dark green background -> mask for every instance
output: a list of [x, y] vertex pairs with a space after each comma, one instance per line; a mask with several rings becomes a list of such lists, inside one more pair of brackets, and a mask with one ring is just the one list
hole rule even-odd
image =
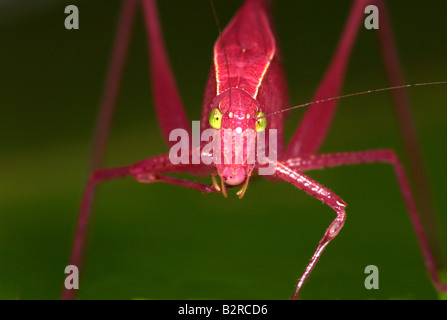
[[[17, 1], [0, 9], [0, 299], [57, 299], [61, 291], [87, 168], [92, 135], [120, 7], [120, 1]], [[290, 185], [258, 179], [251, 182], [245, 198], [238, 200], [233, 189], [226, 200], [219, 194], [205, 195], [193, 190], [162, 184], [148, 185], [126, 179], [102, 184], [97, 197], [79, 298], [150, 299], [287, 299], [334, 214], [331, 209]], [[391, 167], [379, 164], [335, 168], [308, 173], [315, 179], [333, 190], [348, 203], [348, 219], [337, 239], [330, 244], [302, 292], [302, 299], [430, 299], [438, 297], [430, 281]], [[331, 57], [350, 5], [350, 1], [277, 1], [273, 7], [279, 41], [282, 46], [292, 105], [309, 101]], [[107, 151], [105, 166], [129, 164], [167, 151], [155, 121], [148, 71], [147, 47], [142, 16], [138, 13], [117, 112]], [[212, 47], [218, 33], [208, 1], [170, 1], [159, 3], [166, 42], [181, 94], [191, 120], [199, 120], [202, 96], [211, 62]], [[407, 83], [447, 80], [447, 1], [387, 1]], [[340, 107], [322, 152], [354, 151], [375, 148], [393, 148], [404, 158], [389, 93], [378, 93], [340, 101]], [[447, 89], [446, 85], [416, 88], [409, 91], [422, 141], [433, 190], [446, 239], [447, 183], [446, 155]], [[387, 86], [375, 33], [362, 29], [353, 53], [343, 92], [350, 93]], [[80, 29], [69, 31], [64, 28], [64, 7], [76, 3], [80, 11]], [[364, 288], [365, 267], [371, 264], [379, 266], [381, 289], [369, 291]], [[242, 1], [216, 1], [216, 11], [225, 26]], [[289, 139], [304, 110], [291, 112], [287, 127]]]

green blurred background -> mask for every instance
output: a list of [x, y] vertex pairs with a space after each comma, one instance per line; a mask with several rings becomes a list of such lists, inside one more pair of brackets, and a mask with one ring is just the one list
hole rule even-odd
[[[0, 299], [57, 299], [61, 292], [87, 169], [93, 131], [120, 8], [120, 1], [0, 1]], [[162, 184], [139, 184], [130, 178], [102, 184], [97, 194], [85, 265], [78, 295], [81, 299], [287, 299], [334, 215], [331, 209], [290, 185], [258, 179], [252, 181], [244, 198], [240, 201], [231, 189], [226, 200], [220, 194], [205, 195], [193, 190]], [[302, 299], [436, 299], [438, 295], [431, 284], [391, 166], [378, 164], [319, 170], [308, 174], [341, 196], [348, 204], [347, 221], [339, 236], [328, 247], [302, 292]], [[289, 84], [291, 105], [309, 101], [331, 57], [350, 6], [350, 1], [282, 1], [274, 2], [273, 11]], [[129, 164], [168, 151], [156, 124], [151, 97], [147, 48], [142, 16], [139, 11], [135, 25], [116, 115], [108, 145], [105, 166]], [[218, 33], [208, 1], [159, 1], [159, 9], [169, 55], [190, 120], [199, 120], [203, 93], [211, 61], [212, 47]], [[447, 80], [447, 1], [387, 1], [407, 83]], [[389, 93], [378, 93], [340, 101], [339, 112], [321, 152], [349, 151], [393, 147], [405, 160]], [[446, 150], [447, 86], [412, 88], [409, 92], [420, 133], [444, 239], [446, 235], [447, 154]], [[349, 93], [388, 86], [375, 33], [362, 29], [351, 59], [343, 93]], [[221, 24], [225, 26], [242, 1], [216, 1], [215, 5]], [[76, 3], [80, 12], [80, 30], [64, 29], [64, 7]], [[364, 288], [365, 266], [378, 265], [380, 289], [368, 291]], [[287, 127], [289, 139], [304, 111], [291, 112]]]

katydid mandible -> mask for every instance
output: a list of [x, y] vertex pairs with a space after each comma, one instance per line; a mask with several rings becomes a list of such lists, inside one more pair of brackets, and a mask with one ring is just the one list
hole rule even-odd
[[[291, 298], [296, 300], [302, 288], [329, 242], [336, 237], [346, 221], [346, 203], [336, 194], [303, 173], [308, 170], [351, 164], [382, 162], [393, 166], [431, 277], [438, 291], [446, 291], [447, 287], [438, 277], [435, 261], [422, 227], [409, 183], [400, 160], [392, 150], [374, 150], [329, 154], [317, 153], [327, 134], [336, 109], [337, 101], [324, 99], [340, 96], [348, 61], [359, 29], [363, 26], [364, 10], [370, 3], [380, 8], [381, 16], [379, 34], [385, 63], [392, 86], [400, 86], [404, 83], [398, 67], [398, 60], [386, 14], [382, 1], [364, 0], [354, 1], [337, 49], [312, 101], [321, 101], [310, 105], [294, 135], [286, 147], [283, 142], [284, 111], [289, 106], [286, 83], [281, 63], [281, 57], [270, 14], [268, 1], [258, 0], [247, 0], [218, 38], [214, 47], [213, 63], [205, 91], [200, 127], [201, 131], [211, 128], [218, 131], [223, 141], [224, 129], [231, 129], [239, 133], [249, 129], [259, 134], [264, 131], [268, 140], [270, 129], [277, 131], [275, 173], [267, 178], [280, 181], [286, 181], [327, 205], [335, 212], [335, 217], [326, 230], [304, 272], [297, 282]], [[99, 170], [105, 147], [130, 36], [132, 24], [137, 8], [141, 6], [144, 16], [148, 37], [152, 83], [157, 117], [164, 138], [171, 147], [177, 142], [169, 138], [172, 130], [181, 129], [191, 135], [192, 131], [181, 101], [167, 57], [164, 46], [154, 0], [129, 0], [124, 2], [102, 104], [91, 164], [92, 172], [83, 197], [70, 264], [78, 266], [81, 270], [86, 233], [95, 189], [98, 183], [108, 180], [132, 176], [141, 183], [163, 182], [195, 189], [204, 193], [221, 193], [226, 197], [228, 188], [239, 187], [238, 196], [242, 198], [252, 177], [261, 166], [259, 162], [223, 163], [214, 165], [186, 163], [173, 164], [168, 153], [125, 166]], [[174, 177], [168, 174], [181, 172], [196, 175], [210, 174], [212, 181], [210, 185]], [[407, 113], [408, 99], [404, 90], [394, 90], [393, 94], [400, 113]], [[405, 124], [404, 135], [408, 137], [409, 147], [414, 149], [414, 128]], [[63, 299], [75, 298], [75, 290], [64, 290]], [[425, 179], [422, 174], [418, 179], [418, 185], [426, 185]], [[412, 165], [415, 171], [422, 165], [416, 159]]]

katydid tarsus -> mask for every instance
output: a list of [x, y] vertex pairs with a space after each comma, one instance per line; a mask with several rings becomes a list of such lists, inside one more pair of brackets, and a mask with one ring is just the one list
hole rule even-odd
[[[333, 191], [311, 179], [303, 171], [342, 165], [380, 162], [389, 164], [394, 168], [396, 177], [422, 250], [430, 276], [438, 290], [445, 291], [447, 286], [438, 279], [437, 262], [433, 256], [419, 219], [418, 210], [404, 169], [395, 152], [387, 149], [340, 153], [321, 154], [317, 153], [328, 132], [336, 109], [337, 99], [325, 101], [308, 106], [302, 121], [287, 145], [283, 143], [283, 123], [286, 113], [282, 112], [290, 107], [278, 44], [275, 40], [273, 25], [269, 12], [269, 2], [260, 0], [247, 0], [216, 41], [214, 50], [213, 63], [205, 91], [201, 123], [201, 131], [211, 127], [217, 130], [226, 129], [252, 129], [257, 132], [277, 129], [277, 148], [278, 160], [274, 162], [277, 171], [269, 178], [288, 182], [322, 202], [335, 212], [335, 217], [330, 223], [303, 274], [298, 280], [291, 298], [295, 300], [328, 243], [336, 237], [346, 220], [346, 202]], [[157, 117], [165, 140], [172, 146], [177, 142], [169, 140], [169, 134], [176, 129], [183, 129], [190, 133], [190, 123], [187, 118], [169, 64], [164, 46], [154, 0], [130, 0], [124, 2], [96, 134], [91, 165], [92, 172], [83, 197], [70, 264], [78, 266], [82, 272], [82, 261], [86, 233], [95, 189], [98, 183], [117, 178], [132, 177], [143, 183], [163, 182], [195, 189], [205, 193], [227, 193], [228, 187], [239, 186], [238, 196], [242, 198], [258, 164], [235, 165], [173, 164], [167, 154], [154, 157], [129, 165], [99, 170], [102, 160], [127, 50], [133, 19], [138, 8], [142, 9], [147, 30], [153, 91]], [[338, 46], [313, 100], [317, 101], [340, 96], [348, 62], [358, 32], [363, 25], [365, 7], [370, 4], [376, 5], [380, 12], [379, 37], [386, 68], [388, 72], [391, 86], [404, 86], [385, 8], [382, 1], [359, 0], [354, 2]], [[391, 90], [403, 120], [402, 128], [413, 160], [411, 168], [421, 174], [416, 176], [417, 192], [423, 193], [427, 183], [421, 168], [420, 156], [413, 127], [408, 116], [408, 99], [404, 88]], [[170, 176], [169, 173], [211, 174], [212, 183], [206, 184]], [[420, 209], [431, 211], [429, 196], [422, 193]], [[63, 299], [75, 298], [75, 290], [64, 290]]]

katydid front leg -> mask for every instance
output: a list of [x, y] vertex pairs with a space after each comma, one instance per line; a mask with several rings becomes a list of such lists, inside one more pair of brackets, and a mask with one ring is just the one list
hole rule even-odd
[[[345, 165], [369, 163], [387, 163], [393, 166], [399, 186], [401, 192], [407, 207], [412, 224], [422, 251], [428, 272], [437, 290], [443, 292], [447, 292], [447, 283], [442, 283], [438, 275], [437, 267], [438, 265], [436, 257], [432, 252], [421, 222], [409, 182], [403, 166], [396, 153], [392, 150], [366, 150], [368, 151], [337, 153], [329, 154], [321, 154], [294, 158], [284, 161], [285, 165], [294, 170], [310, 170]], [[437, 257], [439, 261], [442, 257]]]
[[290, 183], [331, 207], [337, 214], [336, 218], [331, 223], [320, 241], [318, 246], [303, 274], [298, 281], [291, 299], [296, 300], [303, 285], [310, 275], [310, 274], [318, 261], [323, 251], [329, 242], [334, 239], [341, 229], [346, 219], [346, 215], [345, 211], [346, 205], [344, 201], [330, 190], [314, 181], [297, 170], [293, 169], [282, 162], [278, 162], [275, 175], [280, 178]]
[[[133, 176], [137, 181], [147, 183], [162, 182], [186, 187], [200, 191], [204, 193], [221, 192], [212, 185], [207, 185], [202, 183], [161, 175], [165, 172], [185, 172], [204, 173], [208, 167], [196, 165], [173, 165], [169, 158], [169, 154], [159, 156], [144, 160], [133, 165], [106, 169], [95, 171], [91, 176], [84, 193], [77, 226], [70, 262], [71, 265], [75, 265], [81, 270], [82, 265], [85, 245], [86, 234], [91, 214], [91, 208], [97, 184], [109, 180]], [[65, 300], [71, 300], [75, 298], [75, 290], [65, 288], [62, 297]]]
[[217, 192], [221, 191], [215, 188], [214, 184], [209, 185], [198, 182], [186, 180], [168, 176], [162, 175], [162, 173], [172, 173], [176, 172], [183, 173], [187, 172], [187, 173], [199, 175], [210, 174], [210, 166], [187, 164], [177, 164], [175, 165], [170, 161], [169, 154], [165, 154], [138, 162], [130, 167], [130, 173], [137, 181], [145, 183], [162, 182], [186, 187], [200, 191], [204, 193]]

